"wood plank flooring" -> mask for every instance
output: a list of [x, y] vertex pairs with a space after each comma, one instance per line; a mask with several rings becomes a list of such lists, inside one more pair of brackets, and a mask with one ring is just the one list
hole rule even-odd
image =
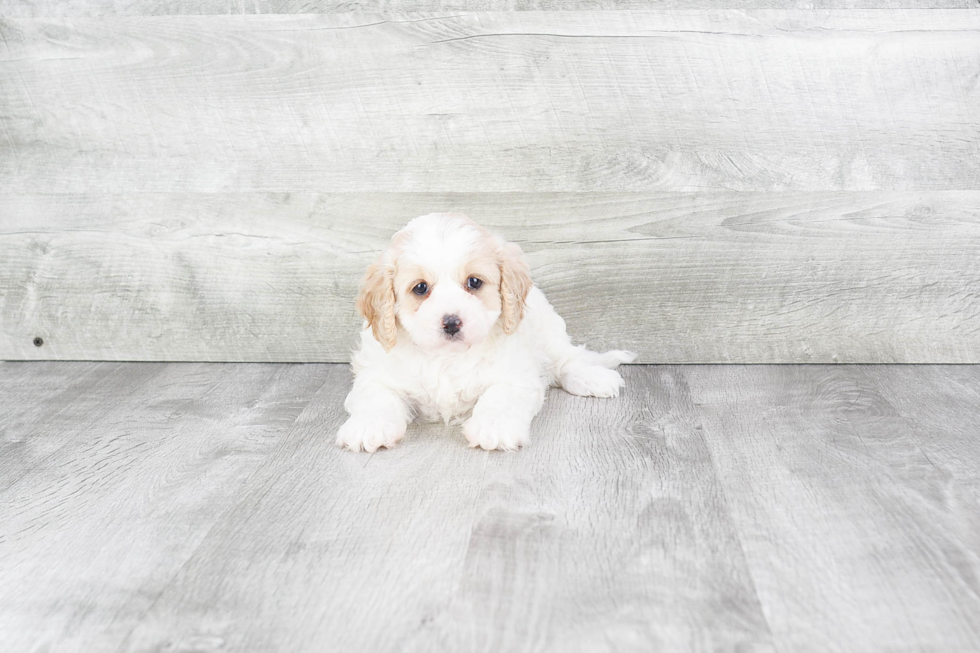
[[340, 452], [332, 444], [351, 376], [344, 365], [0, 362], [0, 650], [20, 652], [269, 651], [972, 651], [980, 644], [980, 366], [634, 366], [626, 368], [627, 391], [617, 400], [581, 399], [554, 389], [534, 426], [532, 446], [515, 455], [469, 450], [462, 438], [443, 425], [413, 425], [403, 446], [371, 455]]

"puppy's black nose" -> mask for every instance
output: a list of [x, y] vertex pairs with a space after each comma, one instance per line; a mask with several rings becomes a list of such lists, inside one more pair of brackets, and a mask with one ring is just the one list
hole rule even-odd
[[442, 320], [444, 332], [450, 335], [454, 335], [459, 332], [462, 324], [462, 322], [458, 316], [454, 315], [445, 315]]

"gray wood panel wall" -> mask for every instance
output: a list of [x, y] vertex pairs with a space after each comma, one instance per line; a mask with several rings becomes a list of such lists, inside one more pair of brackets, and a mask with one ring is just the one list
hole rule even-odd
[[894, 10], [850, 8], [862, 3], [829, 2], [830, 10], [766, 9], [772, 2], [729, 2], [721, 8], [634, 10], [635, 2], [574, 3], [559, 12], [547, 3], [356, 3], [16, 2], [0, 0], [0, 359], [345, 361], [359, 323], [352, 304], [360, 273], [394, 230], [416, 214], [437, 210], [461, 210], [523, 245], [536, 278], [580, 342], [637, 349], [643, 362], [980, 362], [980, 10], [965, 3], [893, 2]]

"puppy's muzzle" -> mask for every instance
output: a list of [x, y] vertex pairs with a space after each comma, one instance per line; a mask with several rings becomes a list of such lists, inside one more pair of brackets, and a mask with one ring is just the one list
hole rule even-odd
[[450, 336], [455, 336], [460, 331], [462, 324], [461, 319], [455, 315], [447, 315], [442, 318], [443, 332]]

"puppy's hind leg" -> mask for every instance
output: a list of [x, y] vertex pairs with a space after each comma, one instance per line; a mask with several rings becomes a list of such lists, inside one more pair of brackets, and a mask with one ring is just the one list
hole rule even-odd
[[607, 398], [618, 396], [620, 390], [625, 384], [620, 374], [614, 369], [621, 364], [631, 362], [636, 358], [636, 354], [627, 351], [615, 350], [603, 353], [589, 351], [584, 347], [574, 347], [575, 351], [561, 367], [559, 377], [562, 387], [572, 395]]
[[533, 330], [538, 341], [544, 349], [550, 362], [550, 373], [553, 384], [559, 384], [569, 393], [580, 396], [616, 397], [624, 383], [622, 377], [615, 370], [620, 364], [632, 362], [637, 356], [632, 352], [617, 350], [600, 353], [591, 351], [582, 346], [573, 346], [567, 332], [565, 323], [538, 289], [534, 288], [529, 295], [528, 304], [532, 311]]

